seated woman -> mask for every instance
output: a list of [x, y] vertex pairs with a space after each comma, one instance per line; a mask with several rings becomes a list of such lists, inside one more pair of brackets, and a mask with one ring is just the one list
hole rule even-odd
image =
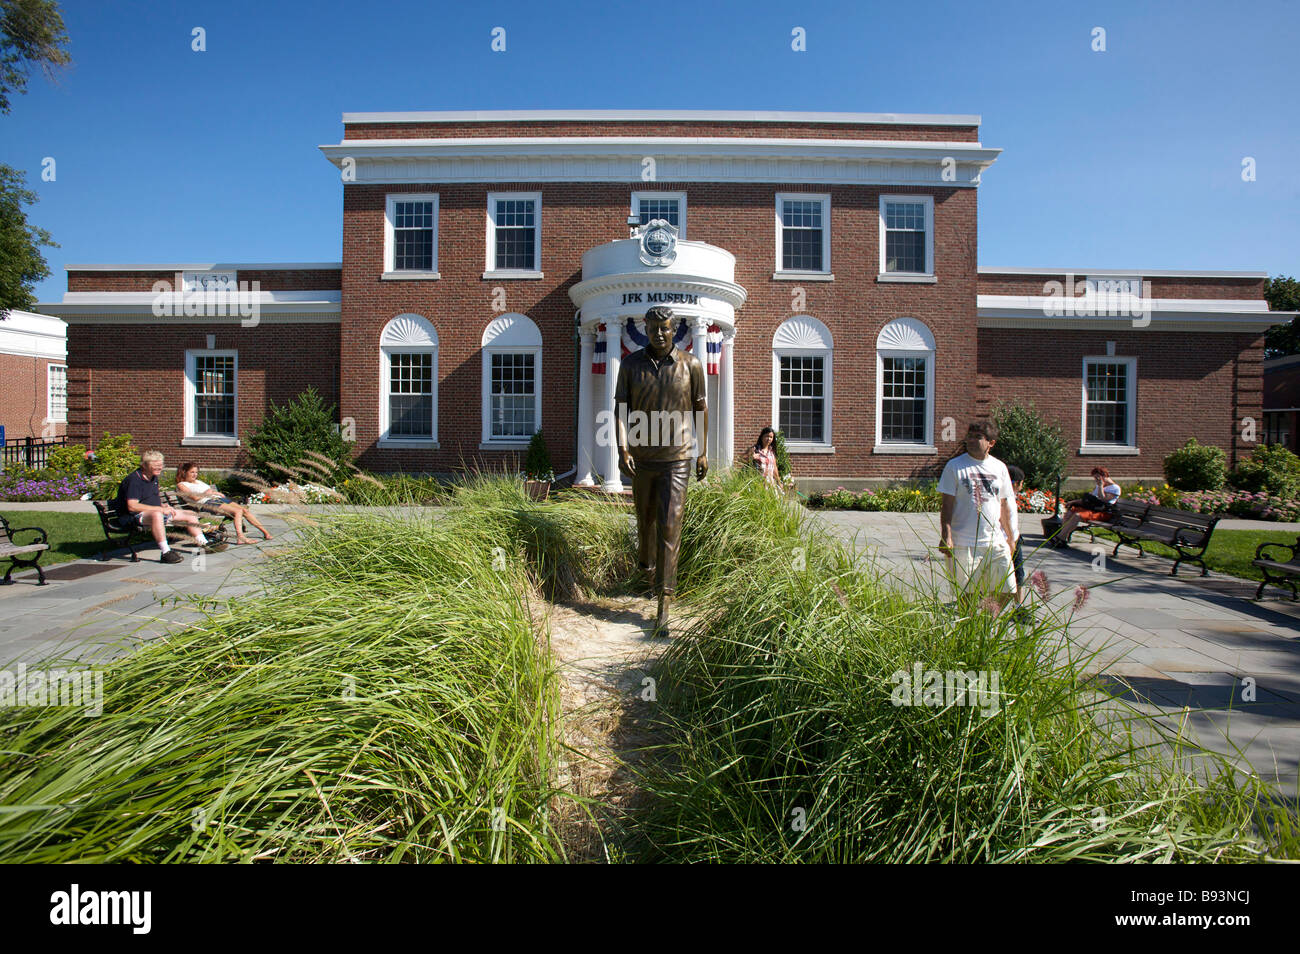
[[247, 520], [262, 533], [265, 541], [273, 538], [247, 507], [240, 505], [221, 493], [215, 488], [198, 478], [198, 465], [193, 462], [185, 462], [177, 470], [176, 487], [181, 496], [189, 502], [207, 509], [226, 514], [233, 518], [236, 531], [236, 543], [245, 544], [253, 542], [244, 534], [243, 520]]
[[1109, 522], [1113, 515], [1111, 509], [1120, 496], [1121, 488], [1111, 480], [1107, 469], [1099, 466], [1090, 471], [1094, 481], [1093, 491], [1078, 499], [1067, 502], [1068, 512], [1064, 518], [1059, 533], [1059, 538], [1067, 544], [1071, 534], [1082, 520], [1097, 522]]
[[762, 429], [755, 444], [751, 449], [751, 458], [757, 468], [769, 484], [775, 487], [780, 486], [777, 462], [774, 446], [775, 432], [772, 427], [768, 426]]

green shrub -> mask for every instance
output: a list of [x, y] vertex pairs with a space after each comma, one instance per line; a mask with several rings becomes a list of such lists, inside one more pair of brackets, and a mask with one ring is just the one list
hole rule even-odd
[[996, 404], [991, 411], [991, 418], [998, 428], [999, 434], [993, 454], [1006, 464], [1019, 466], [1025, 472], [1025, 486], [1038, 489], [1053, 489], [1058, 478], [1065, 476], [1068, 457], [1067, 446], [1060, 425], [1049, 422], [1040, 414], [1032, 402], [1025, 404], [1009, 402]]
[[124, 433], [115, 436], [107, 431], [96, 445], [92, 457], [84, 464], [88, 475], [105, 477], [104, 484], [115, 486], [132, 471], [140, 467], [140, 452], [132, 442], [132, 435]]
[[774, 440], [773, 445], [777, 463], [778, 476], [783, 480], [791, 474], [791, 463], [786, 446], [786, 440], [783, 431], [777, 431]]
[[525, 479], [548, 482], [554, 481], [555, 477], [546, 443], [542, 432], [539, 428], [531, 437], [527, 453], [524, 468]]
[[349, 476], [352, 444], [343, 438], [336, 420], [336, 406], [326, 405], [315, 389], [309, 387], [286, 405], [272, 405], [262, 421], [249, 437], [247, 452], [249, 464], [262, 477], [279, 482], [289, 475], [296, 480], [337, 485]]
[[1255, 493], [1262, 492], [1285, 499], [1293, 499], [1300, 495], [1300, 458], [1281, 444], [1256, 446], [1249, 458], [1238, 462], [1228, 479], [1231, 484], [1238, 489]]
[[1163, 466], [1166, 479], [1170, 485], [1178, 489], [1191, 491], [1220, 489], [1224, 484], [1227, 472], [1226, 455], [1221, 448], [1211, 445], [1201, 445], [1192, 437], [1183, 446], [1164, 458]]
[[84, 471], [86, 463], [86, 448], [82, 445], [77, 444], [58, 447], [49, 452], [47, 463], [47, 469], [57, 474], [70, 476], [81, 475]]

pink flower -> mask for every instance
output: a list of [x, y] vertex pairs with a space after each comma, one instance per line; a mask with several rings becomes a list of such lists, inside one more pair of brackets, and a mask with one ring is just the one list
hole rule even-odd
[[1080, 585], [1075, 588], [1074, 594], [1073, 609], [1076, 612], [1085, 605], [1089, 597], [1089, 591], [1087, 587]]
[[997, 599], [992, 596], [987, 596], [981, 600], [979, 605], [981, 609], [995, 617], [997, 616], [1001, 608]]
[[1047, 600], [1049, 596], [1049, 583], [1045, 572], [1040, 569], [1031, 574], [1030, 581], [1032, 586], [1043, 600]]

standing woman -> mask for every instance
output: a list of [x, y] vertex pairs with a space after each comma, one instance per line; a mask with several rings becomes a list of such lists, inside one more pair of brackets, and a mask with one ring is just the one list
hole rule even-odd
[[775, 433], [773, 427], [767, 426], [762, 429], [751, 452], [751, 458], [759, 471], [771, 486], [780, 487], [780, 482], [774, 445]]
[[244, 534], [243, 521], [247, 520], [262, 533], [265, 541], [273, 538], [248, 508], [237, 503], [221, 493], [214, 487], [199, 479], [197, 463], [185, 462], [177, 470], [176, 486], [179, 493], [191, 503], [232, 516], [235, 526], [237, 543], [245, 544], [253, 542]]

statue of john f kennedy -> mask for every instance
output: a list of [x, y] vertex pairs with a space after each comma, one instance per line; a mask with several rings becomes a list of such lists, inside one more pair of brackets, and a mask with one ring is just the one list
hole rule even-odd
[[615, 390], [616, 427], [621, 469], [631, 476], [638, 532], [640, 569], [651, 579], [659, 600], [655, 632], [666, 633], [668, 608], [675, 591], [679, 541], [691, 459], [698, 455], [695, 470], [698, 481], [704, 479], [708, 468], [706, 457], [708, 416], [704, 369], [698, 357], [676, 348], [673, 341], [677, 318], [669, 307], [655, 305], [644, 314], [648, 346], [631, 354], [621, 363]]

